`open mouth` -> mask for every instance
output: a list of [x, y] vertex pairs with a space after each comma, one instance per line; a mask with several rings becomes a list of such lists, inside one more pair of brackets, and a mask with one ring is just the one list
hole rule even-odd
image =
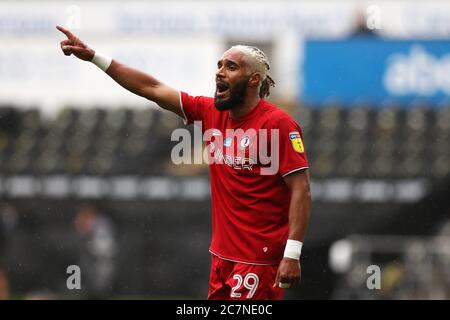
[[216, 85], [216, 95], [217, 97], [221, 97], [225, 95], [226, 95], [229, 90], [229, 85], [227, 83], [223, 82], [217, 82]]

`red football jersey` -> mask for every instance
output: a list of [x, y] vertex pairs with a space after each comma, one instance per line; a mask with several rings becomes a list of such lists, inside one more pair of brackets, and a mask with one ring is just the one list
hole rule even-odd
[[206, 149], [209, 157], [212, 201], [212, 238], [210, 252], [224, 259], [239, 262], [255, 264], [278, 264], [282, 258], [288, 234], [288, 215], [290, 200], [290, 191], [282, 178], [288, 174], [308, 167], [307, 157], [303, 145], [300, 126], [285, 112], [263, 99], [248, 113], [237, 119], [232, 119], [228, 111], [220, 111], [215, 108], [213, 98], [200, 96], [194, 97], [181, 91], [181, 102], [186, 124], [201, 121], [203, 135], [207, 145]]

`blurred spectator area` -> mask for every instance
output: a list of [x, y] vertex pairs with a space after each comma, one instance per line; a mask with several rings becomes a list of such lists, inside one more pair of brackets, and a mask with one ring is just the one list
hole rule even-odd
[[[2, 105], [0, 109], [0, 173], [7, 175], [27, 174], [36, 175], [62, 174], [77, 175], [83, 174], [103, 176], [116, 175], [195, 175], [207, 173], [207, 166], [175, 166], [170, 158], [172, 148], [177, 142], [170, 139], [173, 129], [183, 126], [180, 118], [170, 113], [150, 108], [139, 110], [125, 108], [109, 110], [105, 108], [82, 109], [68, 108], [60, 112], [55, 119], [45, 119], [37, 109], [20, 109]], [[313, 107], [305, 106], [296, 109], [293, 114], [302, 127], [313, 178], [347, 177], [360, 178], [420, 178], [440, 179], [446, 177], [450, 172], [450, 107], [436, 109], [425, 106], [417, 106], [406, 109], [393, 107], [373, 108], [366, 106], [351, 109], [336, 105]], [[194, 132], [192, 126], [187, 129]]]
[[309, 158], [312, 166], [312, 175], [316, 177], [327, 177], [331, 176], [348, 177], [389, 178], [403, 178], [426, 177], [438, 179], [445, 177], [450, 173], [450, 142], [449, 138], [450, 130], [450, 108], [432, 109], [425, 106], [419, 106], [408, 109], [402, 109], [394, 107], [378, 109], [363, 106], [359, 108], [348, 109], [337, 106], [331, 106], [323, 109], [301, 108], [297, 118], [302, 127]]
[[[450, 296], [450, 238], [448, 237], [450, 229], [450, 220], [438, 225], [439, 229], [429, 236], [421, 236], [409, 237], [394, 235], [378, 235], [374, 236], [360, 235], [351, 235], [344, 239], [335, 242], [330, 248], [329, 257], [330, 266], [336, 274], [340, 274], [337, 287], [333, 295], [334, 299], [439, 299], [449, 300]], [[370, 265], [379, 267], [381, 271], [378, 290], [367, 290], [366, 280], [368, 276], [365, 269]]]
[[34, 174], [38, 175], [57, 174], [87, 174], [98, 175], [121, 174], [158, 174], [170, 170], [165, 167], [170, 156], [171, 144], [170, 137], [173, 130], [181, 125], [181, 121], [174, 115], [164, 112], [159, 112], [149, 109], [139, 111], [127, 109], [108, 110], [104, 108], [94, 108], [86, 110], [67, 108], [60, 112], [55, 119], [48, 120], [43, 118], [38, 109], [19, 110], [2, 106], [0, 113], [0, 172], [4, 174]]
[[[173, 114], [150, 107], [142, 110], [130, 108], [110, 109], [106, 107], [64, 109], [53, 118], [48, 118], [37, 109], [2, 105], [0, 109], [0, 196], [18, 208], [19, 223], [8, 245], [8, 252], [15, 252], [5, 260], [13, 294], [21, 295], [34, 290], [47, 289], [69, 295], [65, 287], [66, 267], [76, 262], [77, 252], [72, 225], [76, 207], [83, 201], [93, 199], [101, 202], [106, 211], [111, 213], [118, 230], [118, 274], [112, 294], [119, 296], [176, 297], [205, 298], [209, 265], [208, 247], [210, 239], [210, 201], [207, 165], [174, 165], [171, 160], [171, 149], [179, 141], [170, 141], [174, 129], [183, 127], [181, 119]], [[434, 108], [423, 105], [404, 108], [393, 106], [381, 108], [363, 105], [358, 108], [349, 108], [339, 105], [307, 106], [290, 105], [282, 104], [301, 125], [311, 167], [312, 190], [314, 202], [304, 255], [305, 263], [303, 285], [300, 291], [292, 294], [293, 298], [331, 298], [335, 279], [329, 269], [327, 257], [330, 243], [351, 234], [389, 234], [418, 235], [429, 234], [448, 214], [450, 107]], [[187, 126], [191, 134], [194, 126]]]

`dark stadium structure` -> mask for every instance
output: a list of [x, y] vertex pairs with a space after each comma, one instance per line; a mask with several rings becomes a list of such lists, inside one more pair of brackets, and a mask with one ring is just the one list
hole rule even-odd
[[[210, 213], [208, 169], [206, 165], [174, 165], [170, 159], [172, 147], [178, 142], [170, 140], [172, 131], [183, 124], [180, 118], [153, 108], [138, 110], [131, 108], [109, 109], [101, 106], [88, 109], [69, 107], [50, 119], [36, 108], [25, 109], [5, 105], [0, 107], [0, 201], [17, 207], [18, 219], [16, 228], [9, 235], [3, 257], [10, 278], [13, 295], [23, 297], [31, 292], [47, 290], [61, 297], [70, 297], [73, 293], [66, 289], [66, 267], [75, 263], [77, 249], [73, 224], [76, 206], [87, 201], [92, 202], [111, 217], [117, 227], [118, 247], [118, 271], [110, 297], [177, 298], [202, 299], [206, 297], [209, 269]], [[352, 109], [333, 104], [320, 106], [301, 106], [294, 116], [301, 125], [311, 167], [313, 202], [310, 225], [302, 256], [302, 286], [286, 296], [293, 299], [331, 298], [338, 279], [328, 266], [328, 250], [333, 242], [352, 234], [430, 236], [450, 215], [450, 179], [450, 107], [434, 108], [419, 104], [406, 109], [390, 105], [379, 107], [364, 105]]]

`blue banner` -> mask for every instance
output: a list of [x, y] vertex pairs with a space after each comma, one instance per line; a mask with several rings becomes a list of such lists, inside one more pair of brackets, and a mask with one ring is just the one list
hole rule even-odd
[[330, 101], [336, 101], [348, 107], [363, 102], [369, 103], [378, 106], [388, 103], [395, 103], [401, 106], [407, 106], [415, 102], [428, 104], [437, 107], [450, 100], [450, 41], [391, 41], [374, 38], [354, 38], [349, 40], [339, 41], [309, 41], [305, 43], [304, 60], [300, 73], [302, 77], [300, 92], [300, 99], [306, 103], [320, 105]]

